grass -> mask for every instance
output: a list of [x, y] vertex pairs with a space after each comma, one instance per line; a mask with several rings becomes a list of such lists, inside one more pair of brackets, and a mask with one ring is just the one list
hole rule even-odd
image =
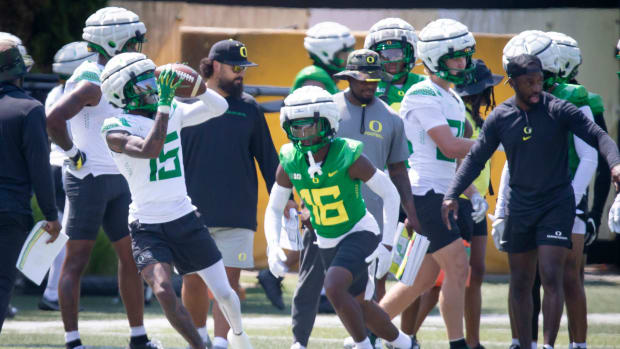
[[[22, 349], [29, 348], [65, 348], [60, 313], [39, 311], [36, 307], [38, 296], [15, 295], [11, 303], [20, 310], [15, 320], [7, 320], [0, 336], [0, 348]], [[289, 348], [292, 338], [290, 327], [290, 310], [280, 311], [272, 307], [257, 284], [254, 273], [247, 272], [242, 275], [242, 282], [246, 288], [246, 299], [242, 305], [246, 329], [256, 349]], [[125, 348], [128, 341], [128, 328], [122, 304], [114, 297], [91, 297], [82, 297], [82, 305], [85, 310], [80, 313], [80, 330], [83, 341], [89, 348]], [[586, 286], [590, 319], [588, 344], [590, 348], [620, 348], [620, 281], [612, 279], [604, 280], [588, 278]], [[492, 278], [483, 284], [483, 316], [480, 336], [486, 348], [507, 348], [511, 337], [506, 312], [507, 282], [505, 278]], [[145, 308], [145, 322], [149, 335], [160, 340], [166, 348], [187, 348], [186, 344], [167, 322], [158, 304], [154, 302]], [[310, 348], [342, 348], [342, 340], [348, 335], [335, 315], [319, 315], [310, 342]], [[447, 348], [445, 329], [436, 309], [417, 335], [424, 348]], [[285, 279], [284, 294], [288, 310], [296, 282], [296, 275], [290, 275]], [[564, 320], [555, 348], [566, 348], [568, 344], [566, 324]], [[213, 323], [209, 320], [208, 327], [212, 336]]]

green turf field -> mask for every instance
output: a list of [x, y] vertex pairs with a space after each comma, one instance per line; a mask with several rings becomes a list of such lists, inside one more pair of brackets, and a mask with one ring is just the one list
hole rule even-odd
[[[62, 324], [59, 313], [39, 311], [36, 307], [39, 297], [17, 295], [11, 302], [21, 310], [15, 319], [6, 321], [0, 337], [0, 348], [24, 349], [29, 348], [64, 348]], [[247, 298], [242, 305], [245, 327], [256, 349], [287, 348], [291, 345], [290, 310], [280, 312], [271, 306], [256, 282], [255, 273], [247, 273], [242, 276], [242, 282], [246, 289]], [[590, 348], [620, 348], [620, 279], [616, 277], [598, 278], [588, 276], [586, 285], [589, 311], [589, 334], [588, 343]], [[80, 313], [80, 330], [83, 343], [89, 348], [124, 348], [127, 344], [129, 331], [122, 305], [114, 297], [86, 297], [81, 300], [85, 310]], [[486, 348], [508, 348], [511, 336], [506, 309], [507, 283], [505, 277], [492, 277], [483, 286], [483, 314], [480, 337]], [[310, 342], [309, 348], [342, 348], [342, 339], [348, 335], [335, 315], [319, 315]], [[146, 308], [146, 325], [149, 335], [160, 340], [166, 348], [187, 348], [186, 344], [167, 322], [156, 302], [155, 302]], [[447, 348], [445, 329], [436, 309], [427, 320], [418, 336], [423, 348]], [[291, 274], [285, 280], [285, 301], [289, 307], [297, 276]], [[567, 348], [568, 342], [565, 318], [555, 348]], [[209, 320], [208, 327], [212, 336], [213, 323]]]

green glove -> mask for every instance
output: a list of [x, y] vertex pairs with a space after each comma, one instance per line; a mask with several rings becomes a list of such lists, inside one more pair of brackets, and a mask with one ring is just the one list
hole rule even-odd
[[158, 106], [170, 106], [175, 95], [175, 90], [182, 84], [182, 79], [179, 79], [175, 84], [175, 80], [177, 76], [173, 70], [169, 69], [164, 69], [160, 74], [157, 81], [159, 90], [159, 97]]

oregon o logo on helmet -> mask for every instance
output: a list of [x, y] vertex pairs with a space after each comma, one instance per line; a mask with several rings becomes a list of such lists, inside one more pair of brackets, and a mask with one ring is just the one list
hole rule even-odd
[[367, 56], [366, 59], [367, 63], [372, 64], [376, 63], [375, 62], [375, 57], [371, 56]]
[[377, 133], [380, 133], [382, 130], [382, 123], [376, 120], [372, 120], [369, 124], [369, 128], [373, 131]]
[[247, 48], [245, 46], [241, 46], [240, 49], [240, 55], [245, 58], [247, 58]]

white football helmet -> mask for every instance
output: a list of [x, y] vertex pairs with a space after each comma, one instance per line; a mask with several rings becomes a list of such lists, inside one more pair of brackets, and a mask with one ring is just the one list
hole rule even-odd
[[311, 58], [333, 72], [338, 72], [343, 70], [347, 59], [348, 53], [353, 50], [355, 43], [355, 39], [348, 28], [341, 24], [333, 22], [321, 22], [308, 29], [304, 41], [304, 46], [310, 54]]
[[30, 55], [28, 54], [26, 49], [22, 42], [22, 40], [16, 36], [10, 33], [6, 32], [0, 32], [0, 39], [6, 39], [11, 41], [16, 44], [24, 62], [27, 70], [29, 72], [34, 64], [34, 61]]
[[90, 52], [87, 47], [88, 43], [84, 41], [80, 41], [78, 42], [73, 42], [65, 45], [55, 54], [52, 69], [54, 73], [58, 74], [62, 77], [67, 77], [73, 74], [73, 71], [84, 62], [90, 60], [96, 60], [97, 52]]
[[[417, 36], [413, 27], [407, 22], [399, 18], [385, 18], [374, 24], [369, 30], [368, 34], [365, 39], [364, 48], [373, 50], [381, 54], [380, 50], [389, 49], [391, 45], [397, 45], [400, 43], [401, 48], [405, 54], [404, 61], [406, 68], [406, 72], [410, 71], [414, 67], [416, 59], [416, 50]], [[394, 77], [394, 80], [398, 80], [399, 77]]]
[[[469, 31], [467, 26], [453, 19], [439, 19], [430, 23], [422, 29], [419, 35], [417, 45], [417, 54], [428, 70], [443, 79], [457, 84], [461, 84], [465, 83], [471, 79], [474, 67], [471, 61], [471, 57], [475, 51], [475, 46], [476, 42], [473, 35]], [[467, 66], [459, 75], [452, 75], [444, 63], [444, 58], [467, 57]]]
[[134, 12], [118, 7], [105, 7], [97, 11], [87, 18], [82, 37], [84, 40], [90, 43], [89, 47], [108, 58], [112, 57], [119, 53], [125, 52], [127, 43], [134, 43], [138, 45], [140, 51], [141, 45], [144, 41], [144, 36], [146, 32], [146, 28], [144, 24]]
[[577, 41], [571, 37], [563, 33], [555, 32], [548, 32], [546, 33], [559, 48], [559, 58], [560, 68], [559, 77], [567, 81], [575, 77], [578, 71], [577, 69], [582, 62], [581, 50], [579, 49]]
[[107, 100], [116, 107], [129, 110], [136, 109], [146, 109], [152, 111], [156, 110], [156, 106], [147, 106], [141, 103], [140, 94], [137, 90], [141, 91], [158, 92], [157, 84], [153, 73], [156, 68], [155, 64], [142, 53], [136, 53], [132, 52], [119, 54], [110, 59], [106, 65], [101, 75], [101, 89]]
[[558, 75], [560, 68], [559, 57], [560, 55], [559, 48], [546, 33], [538, 30], [528, 30], [522, 32], [510, 39], [504, 48], [502, 60], [504, 70], [506, 70], [509, 59], [524, 54], [528, 54], [537, 56], [541, 62], [543, 70], [553, 75]]
[[[317, 86], [305, 86], [296, 90], [284, 99], [284, 105], [281, 109], [280, 118], [280, 124], [287, 134], [288, 137], [299, 150], [306, 151], [316, 151], [325, 144], [328, 143], [338, 130], [340, 117], [339, 110], [330, 93], [323, 89]], [[294, 126], [296, 120], [309, 119], [311, 122], [304, 124], [313, 127], [300, 129], [301, 131], [297, 132]], [[301, 143], [302, 140], [315, 137], [319, 136], [323, 139], [320, 143], [307, 146]], [[302, 134], [308, 130], [315, 133]], [[321, 119], [325, 120], [328, 122], [318, 123]]]

